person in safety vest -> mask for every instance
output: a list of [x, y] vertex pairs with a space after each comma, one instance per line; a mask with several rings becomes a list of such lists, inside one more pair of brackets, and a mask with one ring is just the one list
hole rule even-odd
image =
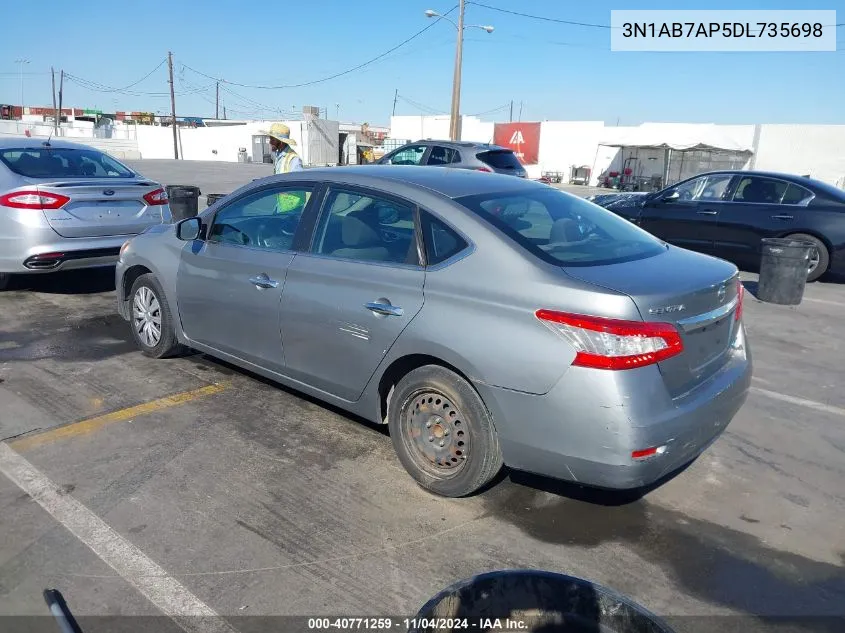
[[[302, 161], [293, 148], [296, 144], [295, 140], [290, 137], [290, 129], [287, 125], [280, 123], [274, 123], [269, 130], [262, 133], [270, 137], [270, 144], [274, 161], [274, 174], [283, 174], [298, 171], [303, 169]], [[305, 205], [304, 194], [292, 193], [283, 193], [278, 195], [277, 208], [277, 213], [284, 213], [300, 209]]]

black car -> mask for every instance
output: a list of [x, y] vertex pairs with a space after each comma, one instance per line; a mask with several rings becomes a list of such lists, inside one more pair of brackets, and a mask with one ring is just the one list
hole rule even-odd
[[485, 143], [454, 141], [422, 140], [398, 148], [377, 161], [378, 164], [393, 165], [415, 165], [466, 169], [517, 176], [523, 178], [527, 177], [527, 173], [514, 152], [508, 148]]
[[845, 273], [845, 192], [825, 183], [801, 176], [755, 171], [718, 171], [700, 175], [645, 196], [609, 200], [603, 206], [640, 226], [666, 242], [726, 259], [740, 265], [759, 266], [762, 238], [790, 236], [813, 243], [808, 273], [808, 282], [817, 279], [827, 272]]

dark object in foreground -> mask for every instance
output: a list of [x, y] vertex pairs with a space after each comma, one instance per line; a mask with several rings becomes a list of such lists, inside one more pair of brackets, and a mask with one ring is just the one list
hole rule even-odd
[[762, 240], [762, 254], [757, 298], [761, 301], [784, 305], [797, 305], [801, 303], [806, 283], [810, 255], [813, 244], [805, 241], [787, 238], [768, 238]]
[[62, 594], [57, 589], [45, 589], [43, 593], [44, 598], [52, 614], [55, 617], [60, 633], [81, 633], [81, 630], [69, 609]]
[[199, 210], [198, 205], [198, 200], [201, 193], [199, 187], [186, 185], [168, 185], [166, 188], [170, 208], [174, 223], [187, 218], [196, 216]]
[[218, 194], [207, 194], [206, 197], [207, 206], [209, 207], [216, 203], [219, 200], [223, 198], [229, 194]]
[[491, 633], [510, 630], [518, 630], [528, 633], [673, 633], [671, 629], [656, 616], [627, 598], [611, 590], [579, 578], [549, 572], [529, 570], [514, 570], [486, 573], [455, 584], [438, 594], [424, 605], [412, 621], [409, 633], [459, 630], [467, 624], [466, 628]]

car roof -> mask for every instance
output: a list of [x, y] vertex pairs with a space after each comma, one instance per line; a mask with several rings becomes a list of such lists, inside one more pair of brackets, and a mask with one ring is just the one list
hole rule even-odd
[[[18, 137], [2, 137], [0, 140], [0, 149], [38, 149], [47, 146], [48, 138]], [[85, 149], [89, 150], [96, 149], [86, 145], [71, 142], [56, 138], [51, 138], [49, 141], [49, 147], [60, 149], [76, 149], [78, 150]]]
[[535, 189], [547, 190], [547, 186], [530, 180], [509, 175], [493, 174], [461, 169], [441, 169], [422, 166], [362, 165], [352, 166], [308, 169], [290, 174], [286, 174], [280, 177], [289, 180], [294, 177], [355, 185], [392, 188], [398, 185], [407, 185], [432, 191], [453, 199], [482, 193], [507, 193]]
[[411, 144], [416, 144], [439, 145], [448, 147], [465, 148], [471, 148], [495, 151], [503, 150], [508, 151], [513, 151], [509, 148], [489, 143], [462, 141], [457, 141], [430, 139], [421, 139]]

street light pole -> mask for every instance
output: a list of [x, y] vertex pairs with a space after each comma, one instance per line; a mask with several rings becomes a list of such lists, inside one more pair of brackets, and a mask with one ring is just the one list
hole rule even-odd
[[460, 104], [462, 73], [462, 63], [463, 33], [466, 28], [479, 28], [489, 33], [493, 33], [494, 27], [487, 25], [464, 25], [465, 5], [465, 0], [460, 0], [458, 22], [456, 23], [449, 18], [430, 9], [425, 11], [426, 17], [432, 18], [445, 19], [454, 25], [457, 30], [457, 40], [450, 115], [450, 140], [455, 141], [459, 140], [460, 134]]
[[464, 28], [465, 0], [460, 0], [459, 5], [459, 12], [457, 28], [457, 40], [452, 92], [450, 120], [450, 140], [455, 141], [459, 140], [460, 134], [460, 100], [461, 86], [462, 64], [462, 55]]
[[23, 120], [24, 110], [24, 65], [30, 63], [30, 60], [22, 58], [19, 58], [14, 61], [20, 65], [20, 87], [21, 113], [21, 117]]

